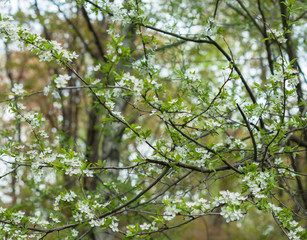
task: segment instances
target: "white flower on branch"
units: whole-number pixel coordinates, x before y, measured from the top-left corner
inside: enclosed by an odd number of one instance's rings
[[[244,211],[243,213],[242,209],[232,209],[231,207],[227,206],[223,207],[222,206],[222,210],[220,214],[222,216],[225,218],[227,223],[230,223],[228,222],[239,220],[244,217]]]
[[[71,76],[69,76],[66,74],[64,75],[60,75],[56,78],[54,80],[55,83],[57,88],[65,88],[65,87],[67,83],[71,78]]]
[[[180,212],[180,209],[177,209],[175,204],[171,205],[173,206],[169,205],[166,206],[163,218],[166,220],[172,220],[176,215],[176,214]]]
[[[23,84],[21,83],[14,83],[14,87],[12,88],[12,92],[18,95],[23,94],[25,91],[23,87]]]

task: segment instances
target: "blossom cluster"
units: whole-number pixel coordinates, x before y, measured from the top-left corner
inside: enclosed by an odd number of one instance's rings
[[[60,195],[59,195],[55,198],[54,207],[55,210],[59,210],[59,205],[60,201],[69,202],[75,201],[74,200],[77,196],[71,189],[70,192],[64,193],[63,193]]]
[[[271,173],[267,171],[265,172],[258,172],[257,174],[255,173],[250,172],[243,178],[242,182],[246,184],[250,190],[253,195],[257,198],[261,199],[266,197],[266,195],[262,194],[262,191],[266,190],[266,189],[268,185],[271,174]]]
[[[287,209],[279,207],[271,203],[268,204],[271,211],[273,211],[274,214],[276,218],[283,226],[284,227],[286,227],[288,231],[287,234],[288,238],[292,240],[298,240],[302,239],[302,236],[306,235],[306,229],[302,228],[304,227],[299,226],[299,222],[293,220],[291,213],[289,215],[289,211]]]
[[[124,4],[120,2],[115,2],[110,0],[106,0],[105,3],[105,12],[111,15],[110,19],[113,23],[120,22],[123,24],[127,24],[136,21],[142,22],[145,18],[145,16],[144,15],[139,13],[138,9],[142,3],[140,2],[136,3],[135,1],[131,0],[126,1],[125,4]]]
[[[6,209],[7,208],[0,207],[0,212],[1,220],[4,221],[0,223],[0,230],[1,228],[0,234],[6,234],[12,238],[9,239],[38,239],[36,238],[41,236],[37,233],[29,234],[27,230],[21,229],[17,226],[26,224],[29,225],[33,225],[38,226],[44,228],[46,228],[53,224],[58,222],[59,221],[51,216],[50,217],[52,221],[47,221],[44,217],[36,215],[32,216],[27,216],[25,211],[14,211]]]
[[[220,214],[220,215],[224,217],[227,223],[231,222],[232,221],[236,221],[242,219],[244,217],[245,213],[241,208],[235,208],[228,206],[224,206],[223,208],[222,206],[222,210]]]
[[[287,41],[285,37],[284,38],[284,33],[281,32],[275,29],[270,29],[268,30],[267,31],[268,35],[273,39],[277,40],[280,44],[281,42],[281,44],[286,42]]]
[[[0,21],[0,33],[3,33],[12,40],[16,40],[20,43],[24,43],[30,51],[34,52],[38,55],[40,60],[49,62],[55,59],[57,59],[61,61],[65,61],[70,62],[79,57],[75,52],[70,52],[64,49],[58,42],[54,41],[49,41],[41,37],[35,33],[33,33],[28,29],[24,27],[15,25],[11,16],[7,17],[3,17]]]
[[[163,199],[166,205],[163,218],[168,221],[171,220],[179,214],[203,215],[209,212],[218,207],[221,207],[220,215],[224,217],[227,222],[239,220],[244,217],[246,212],[242,204],[247,200],[247,196],[243,196],[237,192],[232,192],[228,191],[221,191],[218,196],[211,201],[201,198],[197,199],[192,202],[187,202],[180,199],[169,200],[168,198]]]
[[[155,221],[155,220],[150,223],[147,223],[145,222],[141,224],[133,225],[127,225],[127,229],[126,234],[127,237],[132,237],[139,233],[140,231],[145,232],[154,231],[158,231],[158,227],[156,226],[158,221]]]
[[[71,76],[68,76],[66,73],[65,75],[61,75],[57,76],[54,80],[55,83],[57,88],[65,88],[65,87],[67,83],[71,78]]]

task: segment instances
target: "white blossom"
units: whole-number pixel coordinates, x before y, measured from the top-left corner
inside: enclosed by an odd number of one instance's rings
[[[141,230],[145,231],[143,230],[149,230],[151,226],[151,224],[145,223],[144,223],[140,225]]]
[[[175,204],[171,205],[168,205],[166,206],[163,218],[166,220],[170,220],[174,218],[176,215],[176,214],[180,212],[180,209],[177,209]]]
[[[12,88],[12,92],[18,95],[22,94],[26,91],[23,89],[23,84],[21,83],[14,83],[14,87]]]
[[[71,232],[71,236],[73,237],[77,237],[78,235],[78,231],[74,229],[72,229]]]
[[[115,221],[118,221],[118,219],[114,217],[113,219],[112,217],[112,222],[109,227],[111,228],[113,232],[118,232],[119,231],[118,227],[118,223]]]
[[[54,82],[55,82],[57,88],[65,88],[65,87],[67,83],[71,78],[71,76],[69,76],[66,74],[64,75],[60,75],[56,78],[55,78]]]
[[[232,208],[228,206],[224,206],[223,208],[222,206],[222,210],[220,214],[222,216],[225,218],[227,223],[233,221],[239,220],[244,217],[244,211],[243,213],[242,209],[232,209]]]

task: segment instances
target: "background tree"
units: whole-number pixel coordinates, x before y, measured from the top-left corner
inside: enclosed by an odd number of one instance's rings
[[[0,25],[6,51],[1,100],[3,107],[0,158],[6,169],[1,177],[7,196],[2,198],[4,206],[0,208],[1,233],[3,238],[37,239],[109,239],[120,238],[179,239],[204,236],[216,236],[220,240],[226,232],[234,238],[246,238],[244,230],[256,224],[261,227],[252,235],[256,238],[274,238],[305,239],[306,231],[302,226],[306,225],[306,149],[307,135],[306,124],[305,81],[300,52],[304,54],[306,45],[304,40],[306,9],[303,1],[158,1],[59,1],[27,1],[11,12],[15,20],[3,14]],[[224,229],[223,233],[216,233],[211,226]],[[225,225],[222,217],[228,222],[239,221],[237,225],[232,224]],[[25,28],[42,32],[43,38]]]

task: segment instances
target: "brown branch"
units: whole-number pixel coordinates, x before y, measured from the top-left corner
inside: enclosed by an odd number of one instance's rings
[[[246,124],[248,130],[250,134],[250,136],[252,140],[254,151],[254,160],[256,163],[257,159],[257,146],[253,133],[248,120],[247,119],[244,113],[238,104],[237,105],[237,106]]]
[[[300,146],[307,148],[307,142],[303,140],[296,136],[292,135],[291,135],[289,139],[290,140],[294,141],[296,143]]]
[[[215,152],[215,151],[204,144],[203,144],[199,142],[182,131],[170,120],[169,120],[171,125],[173,125],[171,126],[177,130],[175,131],[177,131],[182,135],[196,144],[204,148],[208,151],[214,154],[219,156],[220,157],[221,157],[222,162],[226,163],[225,164],[236,172],[240,174],[242,174],[242,172],[236,168],[231,164],[229,163]]]
[[[270,46],[270,44],[269,40],[266,40],[264,41],[267,53],[267,57],[271,74],[273,75],[274,73],[274,63],[272,59],[272,54]],[[265,39],[269,38],[268,37],[266,23],[266,19],[264,13],[262,9],[260,0],[257,0],[258,6],[259,11],[262,17],[263,25],[263,29],[262,34]]]
[[[243,3],[239,0],[237,0],[237,1],[242,8],[248,16],[249,18],[252,22],[258,29],[261,33],[263,36],[264,34],[263,30],[256,21],[255,19],[248,10]]]
[[[171,167],[167,166],[157,179],[146,188],[144,189],[138,194],[133,198],[122,205],[110,211],[99,216],[99,218],[103,218],[107,216],[111,215],[124,208],[134,202],[138,199],[148,191],[160,181],[168,172],[170,168]]]
[[[89,29],[93,36],[97,47],[101,57],[102,58],[104,62],[106,62],[108,61],[105,56],[105,53],[102,47],[98,36],[93,26],[85,9],[82,4],[81,7],[81,11],[85,19]]]
[[[83,36],[77,27],[66,15],[60,8],[60,6],[53,0],[48,0],[50,1],[56,6],[57,6],[59,12],[63,15],[65,19],[68,23],[73,29],[76,33],[80,39],[86,50],[91,56],[92,58],[97,59],[99,58],[93,53],[93,52],[90,48]]]
[[[210,169],[208,168],[204,168],[187,164],[179,162],[175,162],[171,161],[172,162],[167,162],[151,159],[146,159],[146,161],[152,163],[161,165],[166,166],[170,166],[168,167],[175,166],[180,167],[192,170],[203,173],[211,173],[221,171],[229,170],[235,168],[233,167],[238,167],[245,164],[241,163],[243,162],[238,162],[232,165],[232,167],[231,167],[228,165],[214,168]]]
[[[283,28],[286,32],[285,34],[286,42],[286,50],[288,55],[289,61],[291,61],[297,58],[297,56],[294,48],[293,45],[291,34],[292,33],[288,31],[291,30],[289,25],[288,22],[289,18],[288,17],[288,12],[287,7],[284,2],[283,0],[279,0],[280,9],[280,13],[282,22]],[[297,100],[299,107],[300,112],[302,113],[304,109],[304,106],[299,103],[303,100],[304,100],[302,88],[301,83],[300,81],[297,86]],[[296,59],[293,63],[293,65],[294,69],[298,70],[297,60]]]

